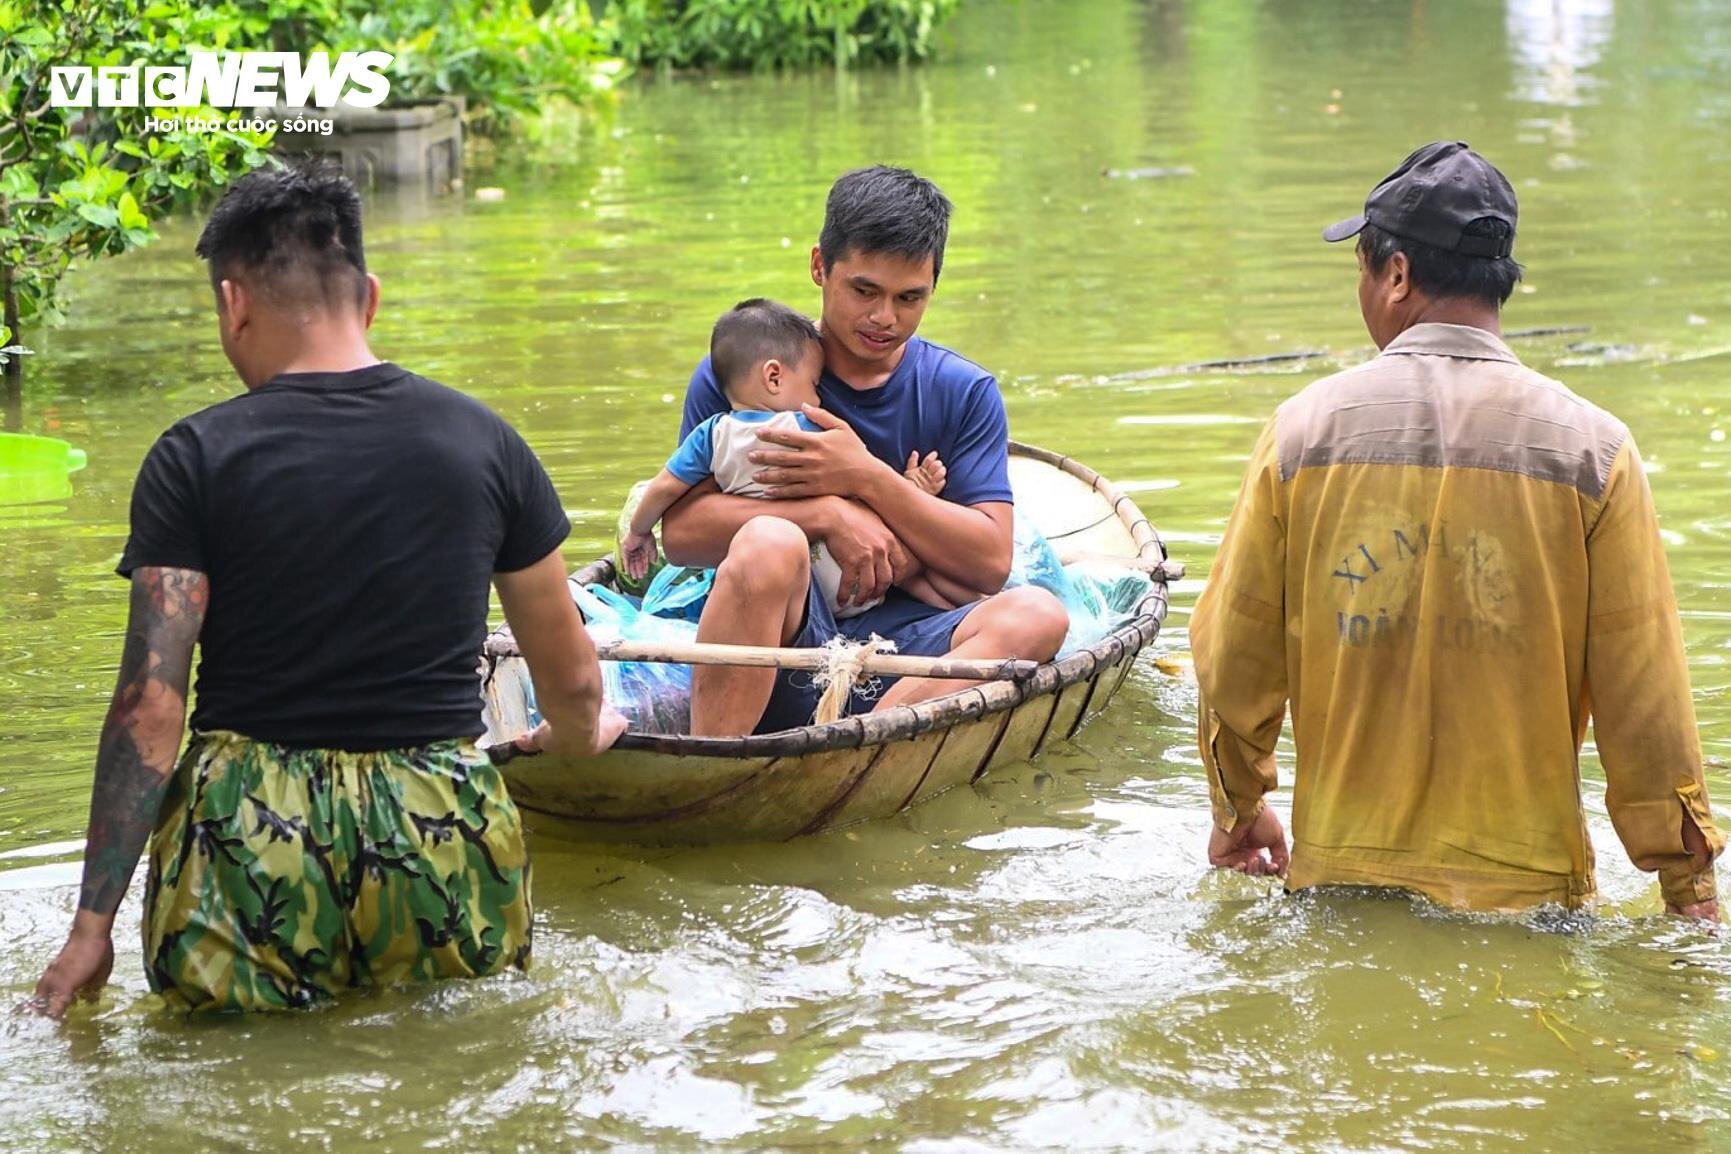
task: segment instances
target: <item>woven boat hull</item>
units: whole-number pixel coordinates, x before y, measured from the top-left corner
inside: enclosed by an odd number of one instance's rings
[[[1050,744],[1066,740],[1111,703],[1141,651],[1156,637],[1167,612],[1167,579],[1179,570],[1167,562],[1159,537],[1131,500],[1087,467],[1036,447],[1012,445],[1012,479],[1019,510],[1067,553],[1138,561],[1153,572],[1154,586],[1133,617],[1089,649],[1041,666],[1024,682],[994,681],[920,704],[777,733],[733,739],[627,733],[608,754],[582,762],[545,757],[515,758],[503,770],[516,803],[557,822],[537,821],[537,829],[575,837],[659,844],[685,844],[786,839],[888,815],[1004,766],[1037,758]],[[519,657],[491,659],[483,688],[489,742],[504,741],[528,728],[525,664]],[[608,583],[614,574],[605,558],[573,573],[573,581]]]

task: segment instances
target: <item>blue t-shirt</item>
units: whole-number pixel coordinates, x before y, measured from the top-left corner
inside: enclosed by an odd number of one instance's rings
[[[911,453],[937,452],[948,472],[942,498],[964,505],[1014,501],[1008,477],[1008,425],[996,380],[979,366],[945,348],[914,336],[908,341],[900,363],[882,387],[857,391],[826,370],[818,381],[822,407],[851,425],[872,454],[901,474]],[[680,437],[682,443],[703,421],[732,409],[705,356],[698,365],[687,388]]]

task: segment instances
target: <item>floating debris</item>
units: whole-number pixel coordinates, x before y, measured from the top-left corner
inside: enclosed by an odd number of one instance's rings
[[[1680,364],[1715,358],[1731,353],[1731,347],[1719,347],[1666,357],[1667,364]]]
[[[1535,1008],[1534,1013],[1539,1023],[1572,1053],[1578,1053],[1577,1049],[1562,1032],[1559,1026],[1584,1034],[1581,1030],[1554,1013],[1548,1013],[1542,1008]]]
[[[1329,355],[1325,350],[1308,349],[1284,353],[1214,360],[1171,366],[1162,366],[1116,374],[1110,378],[1115,381],[1126,381],[1213,371],[1245,369],[1271,365],[1287,365],[1314,360]]]
[[[1583,324],[1573,324],[1569,325],[1546,326],[1507,331],[1503,335],[1505,340],[1525,339],[1548,336],[1591,332],[1591,326]]]
[[[1608,364],[1626,363],[1650,359],[1650,354],[1639,346],[1628,344],[1608,344],[1593,342],[1573,342],[1564,347],[1572,356],[1559,358],[1557,365],[1571,367],[1590,367]]]
[[[1186,414],[1168,413],[1164,414],[1132,415],[1118,418],[1116,424],[1124,426],[1200,426],[1262,424],[1264,419],[1258,417],[1229,414]]]
[[[1188,165],[1168,166],[1170,167],[1155,166],[1124,169],[1102,168],[1102,175],[1108,179],[1134,180],[1147,180],[1181,178],[1195,175],[1195,169]]]

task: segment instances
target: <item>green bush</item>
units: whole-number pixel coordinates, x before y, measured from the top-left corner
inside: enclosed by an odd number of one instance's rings
[[[56,320],[58,285],[73,261],[121,253],[154,240],[151,221],[212,199],[234,177],[268,161],[269,136],[242,132],[143,132],[146,117],[226,119],[233,113],[210,109],[60,109],[48,107],[49,67],[55,64],[185,63],[191,50],[389,51],[392,104],[442,94],[466,98],[468,127],[483,134],[504,134],[559,101],[585,105],[609,93],[629,62],[677,67],[775,68],[921,59],[931,54],[935,30],[962,0],[398,0],[0,0],[0,295],[7,305],[0,321],[14,328]]]
[[[268,136],[247,132],[143,132],[147,116],[226,120],[233,113],[209,109],[103,109],[100,118],[86,109],[50,107],[50,66],[60,64],[120,65],[141,58],[164,64],[184,63],[191,47],[220,48],[246,35],[239,13],[183,0],[0,0],[0,295],[5,298],[5,321],[46,323],[58,319],[57,286],[74,260],[122,253],[155,239],[150,221],[210,198],[237,176],[267,161]]]
[[[526,0],[459,0],[443,3],[420,0],[384,5],[361,5],[349,0],[346,9],[319,39],[333,51],[375,49],[392,52],[390,103],[453,94],[466,98],[468,127],[485,135],[503,135],[559,98],[582,106],[608,94],[624,70],[623,62],[609,55],[606,39],[583,0],[565,0],[533,5]]]
[[[381,5],[365,0],[0,0],[0,321],[15,328],[58,321],[58,287],[73,262],[126,252],[154,240],[152,221],[212,200],[235,177],[268,161],[269,136],[244,132],[144,132],[146,117],[227,121],[233,110],[194,109],[54,108],[48,104],[51,65],[185,64],[191,51],[262,49],[303,52],[378,49],[393,52],[391,103],[450,93],[467,98],[469,126],[483,133],[501,133],[560,97],[581,104],[607,92],[625,65],[607,54],[605,38],[584,0],[415,0]]]
[[[612,49],[629,62],[678,68],[705,67],[764,69],[832,64],[840,69],[856,62],[905,62],[930,56],[935,29],[959,7],[962,0],[607,0],[603,21],[613,38]]]

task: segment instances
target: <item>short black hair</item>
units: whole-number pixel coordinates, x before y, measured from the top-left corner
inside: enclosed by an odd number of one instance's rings
[[[338,167],[326,160],[311,160],[289,167],[256,170],[238,179],[213,209],[196,246],[196,254],[209,262],[212,284],[237,275],[250,279],[265,293],[281,301],[299,304],[364,305],[369,293],[362,240],[361,201],[356,189]]]
[[[1406,253],[1414,284],[1433,298],[1470,298],[1498,308],[1506,302],[1523,276],[1522,266],[1511,257],[1491,258],[1461,254],[1400,237],[1367,223],[1358,235],[1358,248],[1372,272],[1380,272],[1396,252]],[[1497,217],[1482,217],[1465,225],[1464,235],[1504,239],[1513,230],[1507,221]]]
[[[891,254],[913,260],[932,257],[934,285],[941,272],[952,204],[935,184],[907,169],[878,165],[845,172],[829,190],[819,246],[827,273],[839,259],[853,252]]]
[[[711,367],[719,384],[729,393],[757,365],[768,359],[777,359],[790,366],[800,362],[811,344],[821,344],[819,329],[809,317],[779,302],[762,298],[752,298],[740,302],[718,319],[712,331],[710,350]]]

